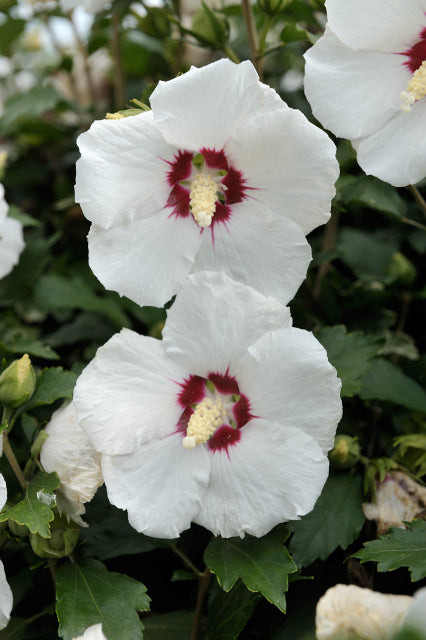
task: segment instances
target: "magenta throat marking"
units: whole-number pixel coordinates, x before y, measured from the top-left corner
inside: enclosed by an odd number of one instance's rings
[[[403,64],[408,68],[411,73],[415,73],[415,72],[421,65],[424,60],[426,60],[426,27],[423,27],[419,34],[419,41],[415,44],[408,50],[401,52],[401,55],[407,56],[408,58]]]

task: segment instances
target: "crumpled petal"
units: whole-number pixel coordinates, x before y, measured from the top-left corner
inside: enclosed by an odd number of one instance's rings
[[[326,592],[318,602],[316,612],[316,640],[391,640],[401,626],[405,616],[413,601],[413,597],[384,594],[353,585],[337,584]]]
[[[84,634],[77,637],[72,640],[107,640],[102,630],[102,624],[100,623],[90,627],[85,630]]]
[[[7,488],[6,483],[2,474],[0,474],[0,510],[3,509],[7,499]]]
[[[321,492],[328,475],[328,460],[316,442],[301,430],[262,420],[249,422],[241,431],[241,439],[226,450],[217,450],[211,456],[211,474],[208,487],[202,501],[202,508],[193,520],[221,537],[244,536],[245,532],[260,538],[279,523],[289,520],[294,520],[311,511]]]
[[[0,183],[0,278],[2,278],[10,273],[14,267],[18,262],[25,245],[23,237],[23,228],[21,222],[13,218],[7,217],[8,206],[3,196],[4,190]]]
[[[403,629],[409,631],[420,634],[420,638],[425,633],[426,625],[426,588],[422,588],[415,593],[413,602],[404,620]]]
[[[328,24],[341,41],[355,49],[365,49],[388,52],[402,52],[409,48],[419,40],[422,27],[426,27],[426,0],[413,0],[408,2],[399,0],[326,0]]]
[[[167,319],[163,332],[163,342],[167,352],[191,374],[206,377],[209,372],[225,372],[228,368],[231,375],[235,374],[235,366],[248,347],[266,332],[291,325],[291,318],[289,309],[280,305],[274,298],[264,296],[254,289],[233,281],[222,273],[202,272],[190,276],[181,288],[173,305],[168,311]]]
[[[0,559],[0,629],[4,629],[7,625],[9,621],[13,605],[13,595],[9,585],[6,577],[3,563],[2,563]]]
[[[74,392],[74,401],[80,425],[97,451],[111,455],[131,453],[144,443],[172,432],[182,413],[182,409],[177,400],[178,383],[184,379],[185,371],[167,356],[164,344],[160,341],[150,337],[140,335],[128,329],[123,329],[98,350],[96,356],[88,365],[77,380]]]
[[[49,473],[54,471],[58,474],[61,484],[58,494],[58,508],[81,525],[84,524],[80,516],[85,513],[84,503],[91,501],[97,490],[103,483],[100,454],[93,447],[78,423],[74,403],[67,403],[52,414],[51,419],[45,429],[48,436],[41,447],[40,460],[43,467]]]
[[[115,506],[128,511],[130,524],[138,531],[152,537],[167,538],[176,538],[184,530],[188,528],[195,515],[199,511],[208,482],[210,473],[210,459],[205,447],[198,446],[189,451],[182,446],[182,434],[176,433],[163,438],[154,440],[138,448],[131,455],[115,456],[102,456],[103,471],[109,499]]]

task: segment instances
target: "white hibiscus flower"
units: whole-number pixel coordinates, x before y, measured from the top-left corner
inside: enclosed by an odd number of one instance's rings
[[[426,618],[426,589],[421,589],[414,597],[379,593],[366,588],[350,585],[338,584],[328,590],[318,602],[316,612],[316,640],[392,640],[401,628],[424,632]]]
[[[6,577],[3,564],[0,559],[0,629],[4,629],[8,625],[13,604],[13,595]],[[5,481],[2,475],[0,473],[0,511],[4,507],[7,497],[7,489]]]
[[[424,134],[426,118],[426,0],[326,0],[328,26],[324,35],[306,54],[305,92],[315,115],[324,126],[338,136],[350,139],[358,154],[358,162],[364,171],[396,186],[413,184],[426,177],[426,140]]]
[[[341,415],[340,384],[323,348],[310,332],[292,328],[289,310],[251,288],[232,281],[223,274],[205,272],[188,277],[169,312],[161,341],[125,329],[100,348],[77,382],[74,397],[80,424],[102,457],[102,469],[110,501],[119,508],[127,509],[131,526],[147,535],[164,538],[175,538],[193,521],[224,537],[251,535],[262,536],[278,523],[301,516],[313,508],[328,474],[327,452],[333,445],[335,429]]]
[[[311,254],[304,234],[327,221],[338,171],[334,145],[324,133],[307,121],[301,112],[288,108],[275,91],[260,82],[252,64],[247,61],[237,65],[227,60],[221,60],[200,69],[193,68],[187,73],[167,82],[160,82],[151,97],[152,111],[124,119],[96,121],[78,140],[82,158],[77,162],[76,197],[85,215],[93,224],[88,237],[90,266],[106,288],[115,290],[142,305],[161,306],[172,297],[187,274],[205,270],[224,270],[229,276],[287,304],[304,279]]]
[[[4,189],[2,184],[0,184],[0,278],[2,278],[12,271],[13,267],[18,263],[20,255],[25,245],[24,245],[22,225],[18,220],[7,217],[8,206],[4,198]]]
[[[100,623],[87,628],[84,634],[73,639],[74,640],[107,640],[102,630],[102,624]]]
[[[86,435],[78,424],[75,409],[73,403],[67,403],[53,414],[45,430],[48,437],[43,443],[40,455],[40,460],[43,467],[47,472],[56,471],[61,482],[61,486],[57,493],[57,503],[59,509],[81,525],[85,525],[80,516],[85,513],[84,504],[90,501],[99,487],[103,484],[100,456],[91,445]]]

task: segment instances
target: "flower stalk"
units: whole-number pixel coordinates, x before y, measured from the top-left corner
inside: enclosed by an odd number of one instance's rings
[[[242,0],[242,9],[247,32],[250,51],[251,55],[251,59],[261,80],[263,79],[263,74],[262,61],[259,48],[259,40],[255,25],[252,8],[250,0]]]
[[[23,473],[18,462],[5,432],[3,432],[3,450],[6,457],[13,471],[23,490],[26,491],[27,483]]]
[[[198,589],[196,606],[194,616],[193,624],[190,637],[190,640],[199,640],[200,636],[200,632],[201,620],[204,602],[207,593],[211,578],[211,574],[210,570],[206,567],[204,571],[199,575],[199,584]]]

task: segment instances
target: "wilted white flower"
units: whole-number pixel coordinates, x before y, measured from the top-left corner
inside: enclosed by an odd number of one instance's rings
[[[7,275],[19,261],[19,257],[24,247],[22,224],[17,220],[7,216],[8,206],[4,198],[4,189],[2,184],[0,184],[0,278]]]
[[[414,184],[426,176],[426,140],[424,134],[426,115],[426,0],[326,0],[328,26],[324,35],[305,55],[306,62],[305,90],[314,114],[323,125],[337,135],[351,140],[358,154],[358,161],[363,170],[397,186]]]
[[[77,637],[72,640],[107,640],[102,630],[102,624],[100,623],[87,628],[84,634]]]
[[[80,516],[85,513],[84,504],[92,499],[96,491],[103,483],[100,456],[91,445],[86,435],[79,425],[73,403],[67,403],[54,413],[45,430],[48,436],[42,446],[40,457],[41,464],[47,472],[56,471],[61,482],[61,486],[57,493],[57,502],[59,510],[67,515],[80,524],[84,525]]]
[[[3,563],[0,560],[0,629],[4,629],[8,625],[13,604],[13,595],[7,580],[4,569]],[[2,475],[0,473],[0,511],[4,507],[7,497],[7,489],[5,481]]]
[[[133,528],[150,535],[165,538],[177,537],[193,521],[224,537],[249,535],[262,536],[278,523],[299,517],[312,509],[328,475],[327,449],[332,448],[336,426],[341,416],[340,383],[323,347],[309,332],[292,328],[289,310],[251,288],[234,282],[223,274],[204,272],[187,278],[168,314],[161,341],[125,329],[102,346],[76,383],[74,399],[80,423],[96,449],[102,453],[102,468],[110,502],[127,511]]]
[[[364,515],[371,520],[376,520],[379,534],[385,533],[391,527],[404,527],[403,522],[409,522],[414,518],[423,512],[426,508],[426,488],[417,483],[406,474],[398,471],[389,471],[383,481],[377,486],[377,503],[362,504]]]
[[[227,60],[221,60],[200,69],[194,68],[169,82],[161,82],[151,96],[152,111],[126,118],[97,121],[77,139],[82,156],[77,163],[76,197],[86,217],[93,222],[89,235],[89,264],[104,286],[143,304],[161,306],[172,297],[188,274],[204,270],[223,271],[232,278],[286,303],[292,298],[305,276],[311,250],[303,234],[327,221],[338,171],[334,145],[324,133],[310,123],[301,112],[288,108],[275,91],[260,82],[252,64],[247,61],[237,65]]]

